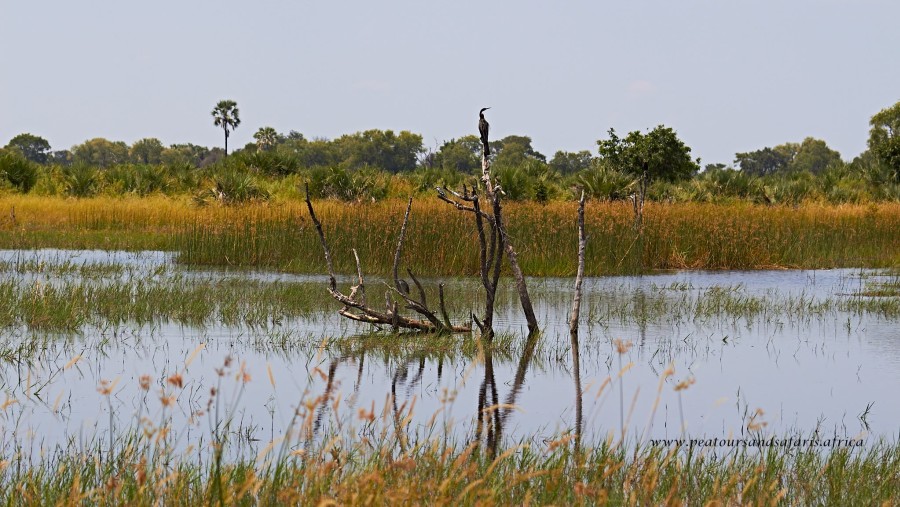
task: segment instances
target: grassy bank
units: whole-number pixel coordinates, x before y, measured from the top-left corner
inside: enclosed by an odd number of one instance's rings
[[[659,269],[722,269],[884,267],[900,264],[900,204],[883,204],[833,206],[810,204],[795,208],[746,204],[647,204],[643,237],[639,237],[632,228],[632,209],[627,202],[595,202],[588,205],[586,219],[589,238],[586,262],[587,275],[630,273]],[[134,250],[155,249],[178,251],[180,261],[191,265],[236,266],[322,274],[325,268],[320,245],[302,203],[295,200],[235,207],[219,206],[198,207],[188,200],[159,197],[119,199],[103,198],[75,200],[10,195],[0,200],[0,248],[89,248]],[[322,201],[316,203],[340,272],[353,272],[351,248],[358,249],[366,273],[385,274],[390,271],[395,243],[405,201],[392,200],[363,204]],[[478,272],[474,230],[470,218],[434,198],[414,201],[403,263],[419,274],[470,275]],[[525,273],[536,276],[567,276],[575,273],[575,203],[556,202],[545,205],[534,203],[510,203],[506,205],[510,236],[514,239]]]

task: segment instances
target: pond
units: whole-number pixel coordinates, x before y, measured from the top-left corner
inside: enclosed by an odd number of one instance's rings
[[[69,447],[101,447],[130,433],[167,426],[173,445],[186,450],[207,443],[212,435],[228,432],[232,456],[265,451],[271,442],[303,432],[306,439],[402,436],[410,441],[440,435],[461,445],[477,439],[505,445],[578,433],[582,441],[737,438],[819,434],[869,443],[896,439],[900,410],[894,389],[900,384],[900,297],[870,289],[896,286],[897,274],[867,270],[684,272],[586,279],[580,333],[574,342],[568,332],[573,279],[529,279],[542,334],[529,338],[511,283],[502,289],[495,324],[499,334],[493,347],[481,347],[473,336],[390,335],[341,318],[325,290],[325,277],[259,272],[198,270],[176,265],[167,252],[0,251],[0,290],[3,294],[0,383],[5,401],[0,417],[5,449],[36,453]],[[471,280],[445,280],[451,315],[460,322],[481,308],[478,286]],[[374,278],[366,282],[373,294],[383,285]],[[432,290],[437,280],[422,280]]]

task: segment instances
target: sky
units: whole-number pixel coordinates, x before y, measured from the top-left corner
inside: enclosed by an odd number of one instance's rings
[[[229,146],[243,146],[261,126],[300,131],[308,138],[330,138],[367,129],[409,130],[423,135],[425,147],[437,148],[444,140],[477,133],[477,110],[489,106],[492,138],[528,134],[537,150],[551,157],[556,150],[596,152],[596,143],[612,128],[621,133],[664,125],[671,127],[704,163],[732,163],[735,154],[811,137],[823,139],[848,160],[865,150],[870,116],[900,100],[900,3],[895,0],[807,0],[455,1],[308,1],[158,0],[150,3],[115,0],[0,0],[0,146],[23,131],[45,137],[54,149],[66,149],[96,136],[129,143],[152,136],[166,144],[187,143],[221,146],[224,133],[213,125],[211,110],[221,98],[238,102],[242,122],[229,141]]]

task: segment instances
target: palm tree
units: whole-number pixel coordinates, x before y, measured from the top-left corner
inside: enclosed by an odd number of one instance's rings
[[[256,141],[258,149],[265,151],[275,146],[278,141],[278,134],[274,128],[270,127],[261,127],[253,136]]]
[[[220,100],[211,113],[214,118],[214,125],[223,127],[225,135],[225,153],[227,157],[228,150],[227,147],[230,131],[235,129],[240,123],[239,112],[236,101],[231,100]]]

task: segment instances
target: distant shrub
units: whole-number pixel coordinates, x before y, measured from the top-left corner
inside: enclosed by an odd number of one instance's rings
[[[167,191],[169,187],[169,179],[168,172],[165,167],[161,165],[128,164],[115,166],[104,172],[104,179],[107,185],[113,188],[116,194],[126,193],[144,196],[154,193]]]
[[[471,178],[468,174],[459,171],[454,169],[447,169],[439,167],[433,167],[429,168],[420,168],[413,172],[406,177],[414,186],[417,192],[432,192],[438,186],[451,188],[455,190],[462,185],[464,181]]]
[[[574,185],[583,189],[588,197],[594,199],[611,201],[624,199],[634,191],[634,177],[610,168],[600,163],[589,169],[576,174],[573,181]]]
[[[61,168],[64,186],[66,194],[73,197],[88,197],[94,195],[98,188],[98,172],[96,168],[82,164],[75,164]]]
[[[38,165],[15,152],[3,150],[0,154],[0,176],[4,177],[9,183],[23,193],[29,192],[36,183],[38,175]]]
[[[200,191],[195,197],[195,201],[199,204],[207,204],[213,201],[229,204],[239,204],[254,201],[264,201],[269,199],[269,193],[261,187],[251,174],[227,169],[223,169],[213,175],[210,179],[208,188]]]
[[[310,171],[309,182],[311,194],[317,197],[328,198],[334,198],[346,201],[377,200],[385,198],[389,193],[391,180],[391,176],[382,171],[366,167],[359,169],[349,169],[345,166],[318,167],[314,168]]]
[[[235,170],[252,171],[271,176],[284,176],[297,173],[300,168],[299,159],[293,154],[280,151],[256,151],[244,150],[229,157],[222,162]]]

